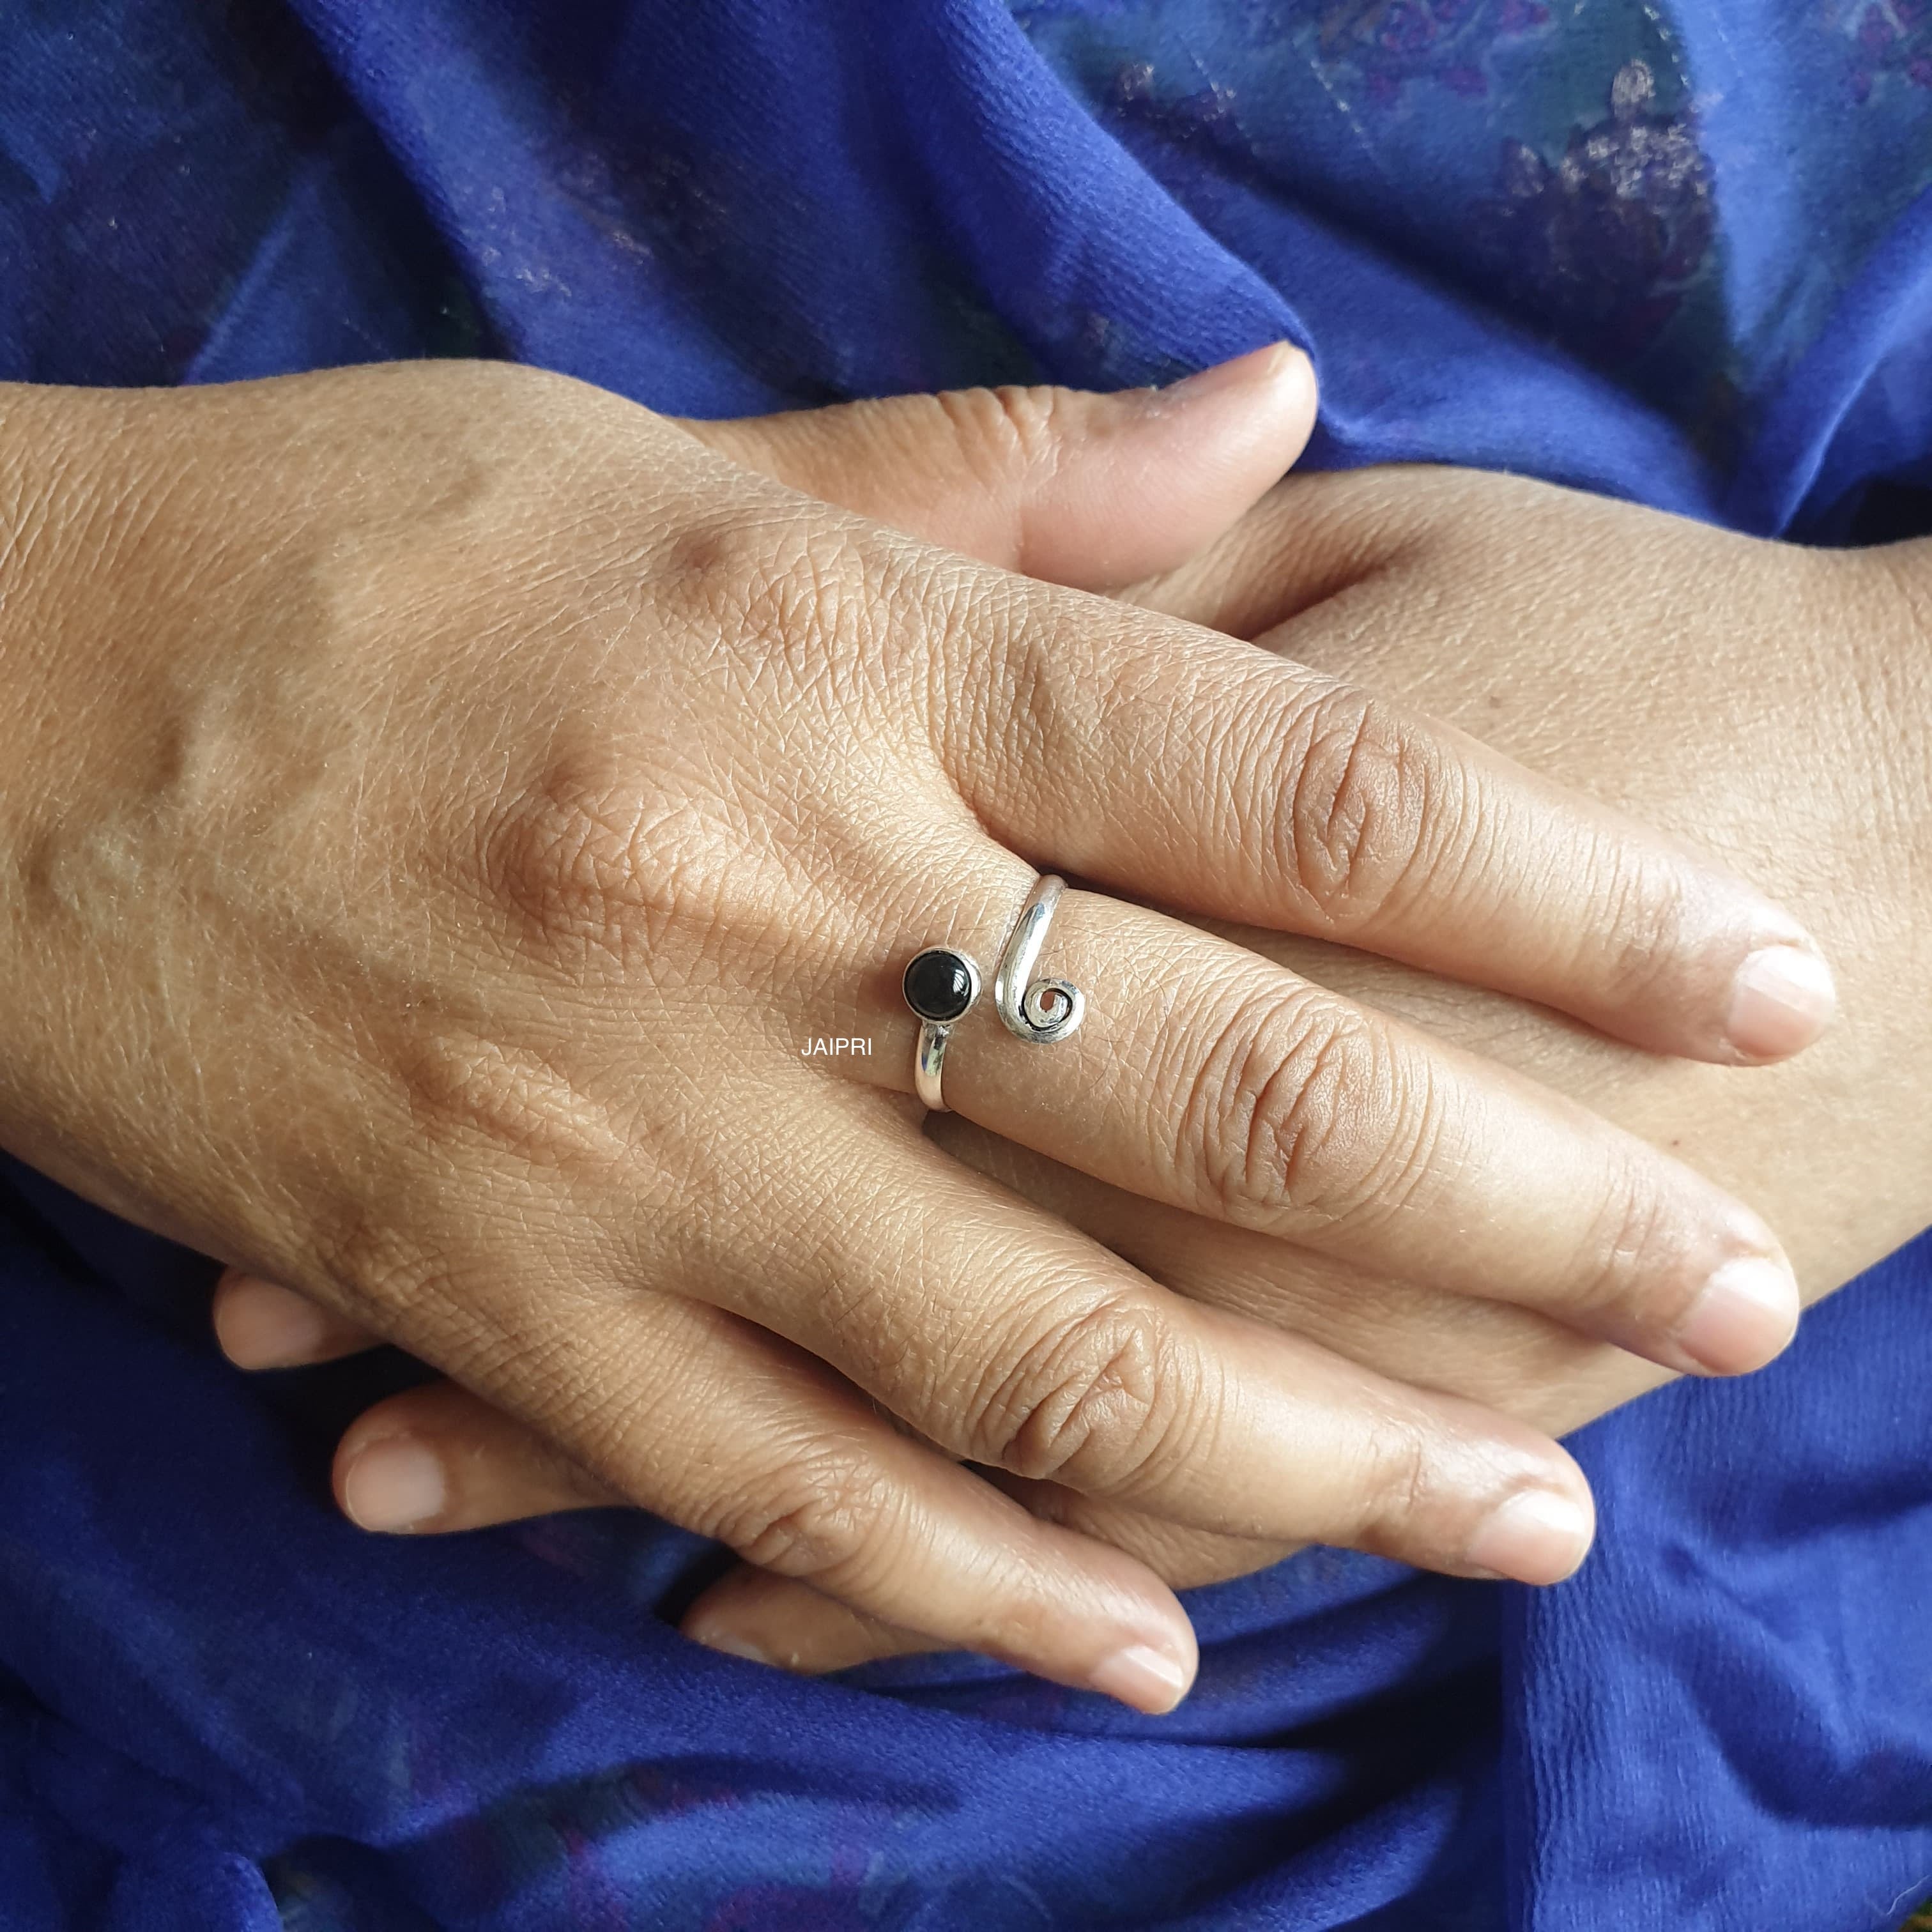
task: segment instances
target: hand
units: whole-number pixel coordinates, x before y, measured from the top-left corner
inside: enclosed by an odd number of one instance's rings
[[[1600,1391],[1633,1388],[1627,1355],[1584,1344],[1556,1324],[1342,1269],[1312,1268],[1307,1255],[1122,1196],[952,1120],[933,1124],[950,1147],[1071,1215],[1102,1239],[1132,1226],[1151,1266],[1196,1295],[1320,1336],[1360,1361],[1400,1364],[1404,1378],[1453,1388],[1479,1384],[1486,1398],[1562,1425],[1576,1418],[1593,1375]],[[448,1529],[614,1497],[602,1484],[539,1438],[458,1388],[415,1390],[374,1410],[346,1436],[335,1469],[344,1506],[372,1527]],[[889,512],[896,488],[948,470],[923,446],[910,466],[894,460],[903,441],[859,432],[892,421],[892,409],[851,416],[842,411],[728,428],[740,456],[773,466],[801,436],[816,443],[809,470],[790,458],[790,479],[826,496]],[[224,1346],[249,1366],[316,1360],[365,1344],[368,1335],[305,1299],[237,1274],[222,1284],[216,1319]],[[1276,1550],[1178,1531],[1142,1514],[1085,1503],[1052,1486],[1032,1486],[1032,1501],[1121,1538],[1178,1580],[1198,1580],[1269,1559]],[[700,1606],[694,1629],[744,1641],[748,1623],[819,1638],[817,1661],[848,1661],[852,1644],[872,1642],[861,1623],[820,1600],[808,1600],[801,1624],[791,1588],[746,1576]],[[982,513],[987,465],[969,466],[956,510],[930,490],[914,528],[945,536],[945,515],[982,518],[968,540],[995,554],[1010,554],[1010,542]],[[1441,983],[1406,975],[1406,989],[1434,999],[1425,1012],[1454,1022],[1458,1000],[1480,1016],[1523,1011]],[[1288,492],[1230,541],[1236,554],[1294,529],[1303,503]],[[1648,1056],[1618,1052],[1574,1027],[1545,1030],[1578,1054],[1652,1070]],[[1092,453],[1072,443],[1054,465],[1066,505],[1091,480]],[[1304,956],[1328,973],[1355,957],[1304,946]],[[1292,598],[1301,586],[1269,567],[1263,581]],[[1412,518],[1388,536],[1391,554],[1412,538]],[[1391,674],[1415,674],[1400,651],[1392,651]],[[1052,527],[1045,517],[1012,511],[1014,521]],[[1361,484],[1323,478],[1308,491]],[[1214,581],[1212,557],[1193,576]]]
[[[1195,566],[1135,593],[1197,620],[1225,622],[1484,730],[1520,755],[1716,847],[1842,938],[1849,1018],[1801,1060],[1740,1076],[1630,1052],[1534,1007],[1342,950],[1250,932],[1238,935],[1313,978],[1547,1082],[1779,1212],[1808,1298],[1828,1292],[1917,1231],[1932,1194],[1932,972],[1922,944],[1932,891],[1924,633],[1932,544],[1834,555],[1754,543],[1626,506],[1486,475],[1413,470],[1293,480]],[[1119,1193],[951,1117],[930,1124],[943,1145],[1092,1231],[1182,1292],[1285,1327],[1383,1372],[1470,1397],[1562,1433],[1666,1378],[1657,1369],[1532,1313],[1351,1269],[1311,1268],[1305,1254]],[[358,1420],[337,1460],[339,1485],[374,1444],[409,1442],[448,1477],[441,1509],[420,1527],[460,1528],[610,1498],[544,1442],[458,1388],[411,1390]],[[691,1628],[808,1669],[829,1669],[928,1641],[872,1626],[798,1586],[747,1570],[730,1577],[692,1612]],[[1214,1580],[1275,1559],[1282,1547],[1202,1535],[1040,1484],[1027,1491],[1032,1506],[1132,1547],[1177,1585]],[[222,1335],[242,1358],[279,1318],[285,1360],[356,1346],[358,1337],[262,1285],[230,1280],[218,1306]],[[1834,1154],[1826,1128],[1858,1118],[1856,1158]]]
[[[1766,960],[1805,963],[1802,930],[1762,898],[1685,852],[1341,684],[1211,634],[968,562],[786,490],[653,416],[574,383],[496,365],[416,364],[190,392],[10,392],[5,428],[10,786],[0,821],[8,975],[0,1120],[10,1149],[124,1216],[316,1296],[542,1430],[609,1488],[883,1619],[1160,1708],[1184,1689],[1193,1653],[1180,1607],[1144,1565],[1024,1510],[946,1459],[958,1456],[1223,1534],[1349,1540],[1451,1569],[1562,1574],[1588,1536],[1574,1466],[1532,1430],[1384,1378],[1157,1285],[1106,1248],[935,1150],[906,1101],[913,1029],[895,998],[897,965],[920,943],[998,937],[1040,865],[1148,890],[1197,912],[1318,932],[1543,999],[1650,1045],[1730,1059],[1802,1044],[1753,994]],[[1550,1095],[1316,988],[1243,948],[1120,901],[1077,894],[1054,932],[1054,962],[1108,1018],[1046,1054],[980,1028],[950,1082],[962,1113],[1104,1180],[1364,1267],[1522,1301],[1682,1365],[1755,1366],[1789,1336],[1796,1289],[1762,1222],[1688,1169]],[[1166,411],[1195,406],[1305,428],[1308,387],[1276,356],[1120,422],[1121,471],[1160,456]],[[800,1042],[871,1034],[878,1054],[829,1071]]]
[[[1294,480],[1196,566],[1137,593],[1198,621],[1222,621],[1483,731],[1521,758],[1710,844],[1834,934],[1847,1017],[1802,1060],[1741,1076],[1631,1052],[1535,1009],[1362,956],[1252,932],[1235,935],[1317,980],[1569,1092],[1777,1214],[1808,1300],[1831,1292],[1923,1228],[1932,1202],[1932,969],[1922,940],[1932,914],[1932,670],[1922,645],[1932,610],[1932,542],[1831,554],[1752,542],[1643,510],[1498,476],[1415,469]],[[1562,1435],[1669,1378],[1658,1369],[1520,1311],[1349,1270],[1313,1271],[1241,1232],[1206,1229],[1028,1156],[962,1123],[937,1124],[944,1144],[1087,1227],[1180,1292],[1268,1318],[1383,1372],[1489,1403]],[[871,1628],[796,1586],[740,1571],[691,1611],[697,1627],[810,1670],[928,1646],[912,1634]],[[1210,1582],[1274,1562],[1286,1550],[1174,1530],[1039,1486],[1031,1506],[1136,1550],[1177,1585]],[[540,1508],[518,1442],[454,1404],[443,1442],[492,1444],[470,1479],[480,1498],[494,1464],[523,1509]]]

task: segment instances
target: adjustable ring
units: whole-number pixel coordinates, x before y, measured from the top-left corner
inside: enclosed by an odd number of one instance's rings
[[[1003,950],[994,984],[995,1004],[1004,1024],[1017,1036],[1033,1043],[1051,1043],[1070,1036],[1084,1018],[1085,1003],[1082,991],[1064,980],[1029,980],[1042,949],[1064,881],[1055,874],[1041,874],[1036,880]],[[919,952],[904,969],[903,989],[907,1004],[921,1023],[914,1063],[914,1086],[920,1102],[932,1112],[947,1111],[943,1097],[943,1067],[952,1029],[974,1005],[982,986],[980,968],[971,956],[953,947],[935,946]]]

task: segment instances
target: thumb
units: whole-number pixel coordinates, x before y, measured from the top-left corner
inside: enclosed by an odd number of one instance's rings
[[[1255,351],[1164,388],[1102,394],[1052,387],[1003,387],[907,396],[723,422],[681,419],[680,426],[719,453],[808,494],[980,560],[1063,585],[1108,590],[1180,566],[1234,524],[1299,456],[1315,420],[1316,387],[1312,365],[1298,350],[1284,342]]]

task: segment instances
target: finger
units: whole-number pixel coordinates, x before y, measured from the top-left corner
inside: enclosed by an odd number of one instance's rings
[[[443,1533],[491,1526],[564,1510],[620,1504],[625,1499],[529,1426],[453,1382],[442,1382],[407,1390],[373,1406],[352,1423],[338,1444],[334,1465],[334,1493],[344,1514],[364,1529],[391,1534]]]
[[[940,1154],[898,1114],[861,1130],[820,1099],[806,1136],[768,1096],[770,1143],[788,1151],[753,1172],[692,1264],[693,1289],[827,1361],[949,1455],[1233,1534],[1363,1547],[1438,1569],[1550,1581],[1573,1570],[1589,1542],[1589,1503],[1581,1474],[1558,1446],[1527,1427],[1449,1396],[1410,1390],[1286,1336],[1167,1293],[1107,1250]],[[766,1238],[756,1252],[734,1232],[746,1220],[766,1230],[792,1226],[779,1197],[818,1204],[814,1232]],[[1540,1540],[1517,1533],[1534,1519]]]
[[[217,1341],[226,1358],[238,1368],[261,1370],[320,1364],[381,1346],[382,1338],[348,1321],[321,1303],[261,1277],[230,1268],[218,1280],[210,1312]]]
[[[344,1434],[334,1460],[334,1486],[339,1506],[362,1528],[380,1534],[429,1534],[460,1532],[585,1508],[621,1505],[625,1498],[566,1456],[538,1433],[455,1384],[442,1382],[405,1391],[367,1410]],[[807,1672],[836,1670],[871,1658],[947,1648],[945,1640],[872,1616],[805,1583],[743,1565],[700,1596],[682,1623],[686,1634],[708,1646]],[[1203,1534],[1036,1485],[1013,1485],[1011,1491],[1036,1514],[1124,1550],[1180,1587],[1249,1572],[1286,1552]]]
[[[363,1529],[386,1534],[431,1534],[460,1532],[585,1508],[622,1506],[626,1498],[562,1454],[551,1441],[458,1384],[443,1382],[404,1391],[366,1410],[343,1435],[334,1459],[334,1490],[342,1511]],[[1058,1489],[1006,1478],[1000,1486],[1034,1513],[1124,1550],[1178,1588],[1246,1573],[1286,1553],[1286,1549],[1192,1530]],[[938,1647],[931,1635],[884,1623],[802,1584],[746,1568],[700,1598],[694,1609],[712,1632],[698,1639],[713,1642],[745,1604],[800,1601],[848,1648],[857,1633],[892,1632],[899,1650]],[[802,1631],[796,1656],[782,1656],[772,1619],[740,1632],[788,1668],[836,1669],[843,1662],[822,1660],[825,1643]]]
[[[712,1648],[766,1658],[782,1668],[805,1675],[824,1674],[892,1657],[928,1653],[944,1648],[928,1634],[867,1616],[803,1584],[740,1565],[700,1594],[687,1612],[680,1626],[686,1635]]]
[[[1507,1412],[1560,1438],[1576,1425],[1579,1389],[1612,1388],[1605,1406],[1670,1380],[1669,1373],[1530,1308],[1448,1292],[1436,1284],[1400,1279],[1241,1228],[1207,1221],[1101,1182],[949,1114],[931,1118],[926,1131],[939,1147],[1106,1244],[1154,1280],[1185,1296],[1288,1331],[1406,1384],[1438,1390]]]
[[[1778,1058],[1815,1038],[1832,1010],[1832,977],[1802,926],[1755,890],[1664,836],[1528,772],[1463,735],[1346,683],[1232,639],[1049,587],[1008,582],[981,596],[936,596],[924,621],[947,638],[950,684],[934,722],[941,758],[978,820],[1004,844],[1035,862],[1188,910],[1343,943],[1546,1004],[1648,1048],[1732,1063]]]
[[[720,453],[803,491],[928,541],[1052,582],[1102,590],[1174,568],[1232,525],[1300,455],[1315,418],[1312,366],[1292,345],[1278,343],[1163,388],[1101,394],[1048,387],[987,388],[870,400],[766,417],[680,425]]]
[[[1126,1557],[1034,1518],[1010,1498],[898,1432],[822,1365],[715,1309],[625,1293],[560,1304],[546,1336],[542,1376],[513,1351],[459,1344],[446,1366],[468,1376],[478,1395],[554,1439],[560,1454],[598,1490],[723,1542],[748,1562],[806,1582],[883,1621],[916,1626],[946,1647],[975,1649],[1062,1682],[1096,1690],[1151,1712],[1172,1708],[1192,1680],[1196,1659],[1186,1615],[1156,1576]],[[451,1527],[448,1513],[463,1509],[462,1475],[434,1452],[404,1460],[380,1412],[365,1435],[352,1428],[338,1455],[338,1490],[344,1508],[370,1525]],[[538,1410],[530,1406],[536,1386],[568,1393]],[[464,1412],[448,1397],[442,1420],[461,1421]],[[427,1446],[404,1435],[402,1450]]]
[[[1484,1299],[1516,1303],[1684,1372],[1736,1373],[1762,1366],[1790,1342],[1799,1316],[1798,1286],[1773,1235],[1756,1214],[1685,1165],[1538,1084],[1360,1006],[1241,947],[1150,910],[1070,891],[1061,897],[1039,970],[1081,988],[1088,1016],[1074,1033],[1046,1048],[1018,1039],[977,1007],[954,1027],[944,1068],[946,1104],[989,1130],[1138,1196],[1294,1242],[1378,1274]],[[1024,891],[1010,868],[962,865],[960,904],[985,932],[998,930],[992,878],[1003,872],[1010,906]],[[873,1080],[910,1084],[912,1032],[905,1027],[886,1052],[853,1064]]]
[[[443,1382],[406,1390],[370,1408],[344,1432],[334,1460],[334,1486],[339,1506],[358,1526],[374,1533],[424,1534],[456,1532],[586,1508],[623,1506],[626,1498],[562,1454],[553,1442],[457,1384]],[[1246,1572],[1284,1553],[1286,1547],[1214,1535],[1084,1498],[1052,1486],[1005,1478],[1000,1486],[1036,1514],[1074,1527],[1128,1552],[1178,1588]],[[832,1601],[805,1586],[754,1570],[782,1595],[795,1588],[820,1604]],[[876,1622],[847,1605],[836,1606],[839,1618],[852,1628],[874,1628]],[[901,1630],[907,1641],[930,1648],[928,1636]]]
[[[890,1658],[929,1652],[943,1648],[926,1634],[871,1617],[798,1582],[746,1567],[734,1569],[694,1600],[682,1624],[686,1633],[721,1648],[752,1650],[796,1672],[819,1675]],[[1292,1555],[1294,1546],[1224,1537],[1175,1525],[1052,1484],[1025,1484],[1009,1478],[1002,1484],[1034,1513],[1135,1556],[1177,1589],[1195,1588],[1254,1573]]]

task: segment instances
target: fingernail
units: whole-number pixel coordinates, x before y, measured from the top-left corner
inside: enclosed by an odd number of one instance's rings
[[[1740,1054],[1753,1059],[1778,1059],[1801,1050],[1818,1038],[1836,1010],[1837,998],[1833,975],[1826,962],[1814,952],[1790,944],[1765,946],[1748,955],[1734,980],[1726,1028],[1729,1041]]]
[[[1714,1270],[1671,1338],[1692,1368],[1720,1375],[1744,1373],[1762,1366],[1784,1351],[1795,1334],[1802,1305],[1796,1282],[1788,1265],[1767,1256],[1749,1256],[1730,1260]]]
[[[1157,389],[1141,392],[1145,407],[1156,410],[1192,402],[1224,390],[1284,379],[1291,368],[1306,368],[1307,358],[1291,342],[1279,341],[1220,363]]]
[[[1177,1660],[1149,1646],[1131,1645],[1114,1652],[1092,1669],[1088,1678],[1093,1688],[1148,1714],[1163,1714],[1175,1708],[1185,1694],[1187,1681],[1185,1671]]]
[[[1572,1574],[1588,1552],[1592,1537],[1591,1518],[1582,1504],[1546,1489],[1533,1489],[1517,1492],[1496,1508],[1481,1523],[1463,1553],[1467,1564],[1497,1576],[1538,1586],[1555,1583]]]
[[[394,1533],[410,1531],[441,1514],[448,1500],[446,1484],[440,1460],[423,1445],[408,1437],[398,1436],[373,1442],[356,1457],[344,1477],[344,1498],[346,1511],[358,1526],[368,1530]]]
[[[767,1652],[753,1642],[727,1632],[715,1632],[707,1635],[688,1631],[685,1634],[703,1647],[762,1665],[775,1666],[776,1660]]]
[[[317,1304],[275,1283],[251,1277],[245,1286],[231,1289],[222,1311],[220,1338],[224,1352],[236,1365],[252,1369],[266,1369],[304,1363],[324,1344],[330,1333],[329,1318]]]

